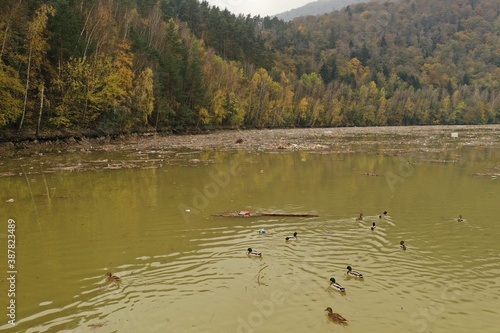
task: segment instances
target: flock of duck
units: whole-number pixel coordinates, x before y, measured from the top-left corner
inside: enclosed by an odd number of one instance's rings
[[[334,313],[331,307],[327,307],[325,310],[329,319],[335,322],[340,323],[347,324],[347,319],[338,313]],[[361,279],[364,279],[363,274],[357,271],[353,270],[351,266],[347,266],[347,270],[346,274],[349,276]],[[332,277],[330,280],[330,287],[340,292],[346,292],[345,288],[340,284]],[[254,250],[251,248],[247,248],[247,255],[251,257],[255,257],[262,258],[262,253]],[[294,232],[293,236],[289,236],[285,237],[285,241],[292,241],[297,240],[297,232]],[[378,217],[381,219],[387,217],[387,211],[385,211]],[[361,213],[356,219],[356,221],[363,221],[363,214]],[[373,231],[377,228],[374,221],[370,229]],[[401,241],[401,248],[406,250],[406,246],[404,245],[404,241]],[[267,233],[265,229],[260,229],[259,232],[261,234]]]
[[[338,313],[334,313],[331,307],[327,307],[325,310],[329,319],[333,321],[338,323],[347,324],[347,319]],[[330,280],[330,287],[340,292],[346,292],[345,288],[340,284],[332,277]],[[363,274],[357,271],[353,270],[351,266],[347,266],[347,270],[346,274],[351,277],[354,277],[360,279],[364,278]],[[262,253],[254,250],[251,248],[247,248],[247,255],[250,257],[255,257],[262,258]],[[297,232],[294,232],[293,236],[289,236],[285,237],[285,241],[292,241],[297,240]],[[402,250],[406,252],[407,248],[404,240],[401,240],[399,245]],[[389,214],[385,211],[379,215],[379,219],[384,219]],[[363,221],[363,214],[361,213],[356,219],[356,221]],[[376,229],[376,225],[374,221],[370,228],[372,232]],[[260,229],[258,234],[264,234],[268,232],[264,229]],[[455,219],[459,222],[463,222],[464,220],[461,214],[458,218],[459,219]]]
[[[327,311],[327,315],[329,319],[333,321],[338,323],[347,324],[348,320],[338,313],[334,313],[331,307],[327,307],[324,311]],[[347,271],[346,273],[348,276],[360,279],[364,279],[363,274],[357,271],[353,270],[351,266],[347,266]],[[340,292],[344,292],[347,290],[332,277],[330,280],[330,287]],[[121,282],[120,277],[114,275],[110,272],[105,274],[108,282],[112,282],[117,283]],[[247,255],[250,257],[255,257],[262,258],[262,253],[254,250],[251,248],[247,248]],[[294,241],[298,239],[297,237],[298,233],[294,232],[292,236],[285,237],[285,241]],[[400,248],[403,250],[407,250],[404,240],[400,240]],[[388,213],[389,212],[385,211],[379,215],[379,219],[386,218]],[[356,219],[356,221],[363,221],[363,214],[361,213]],[[462,215],[458,215],[457,222],[464,222]],[[265,229],[259,229],[259,234],[263,234],[268,233]],[[370,227],[373,232],[376,228],[375,222],[373,222],[371,227]]]

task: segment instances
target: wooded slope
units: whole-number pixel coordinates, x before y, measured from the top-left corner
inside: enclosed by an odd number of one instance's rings
[[[48,1],[0,0],[0,129],[5,137],[78,131],[109,133],[155,129],[181,131],[196,129],[238,127],[347,126],[446,124],[480,124],[500,122],[499,86],[500,82],[500,10],[497,0],[407,0],[399,2],[356,4],[330,14],[296,19],[287,23],[276,18],[241,16],[192,0],[62,0]]]

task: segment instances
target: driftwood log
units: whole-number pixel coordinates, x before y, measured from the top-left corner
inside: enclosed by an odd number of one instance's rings
[[[318,217],[318,215],[306,213],[253,213],[246,211],[240,211],[238,212],[226,212],[213,215],[213,216],[230,217],[261,217],[265,216],[276,217]]]

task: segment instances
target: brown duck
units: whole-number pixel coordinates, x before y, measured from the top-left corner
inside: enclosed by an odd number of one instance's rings
[[[107,280],[110,282],[119,282],[121,281],[119,277],[114,275],[110,272],[109,272],[107,273],[106,274]]]
[[[344,318],[344,317],[337,313],[333,313],[333,311],[331,307],[328,307],[324,310],[328,312],[328,318],[333,321],[340,323],[347,323],[347,319]]]

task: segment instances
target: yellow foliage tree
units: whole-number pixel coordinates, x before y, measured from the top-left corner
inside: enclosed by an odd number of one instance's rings
[[[26,79],[24,101],[20,124],[19,125],[19,131],[22,130],[27,109],[28,96],[30,88],[30,78],[36,85],[41,83],[37,82],[41,79],[38,77],[42,61],[46,53],[48,46],[47,38],[44,34],[46,28],[49,15],[54,15],[55,9],[50,5],[43,4],[36,12],[35,17],[28,25],[28,38],[27,43],[29,46],[27,64]]]
[[[348,66],[348,67],[351,73],[353,73],[356,77],[362,74],[364,70],[364,67],[361,62],[357,58],[353,58],[349,61]]]
[[[7,66],[0,59],[0,127],[10,124],[18,119],[22,112],[22,101],[23,87],[19,79],[18,73],[12,68]]]
[[[308,110],[309,106],[309,103],[306,97],[303,97],[300,101],[297,107],[298,108],[299,118],[298,120],[304,121],[303,120],[307,119]]]
[[[132,95],[132,106],[133,118],[135,118],[139,124],[143,125],[147,123],[148,116],[150,116],[153,111],[154,107],[154,88],[153,84],[154,80],[153,76],[153,72],[151,68],[146,68],[141,72],[137,78],[134,83]]]

